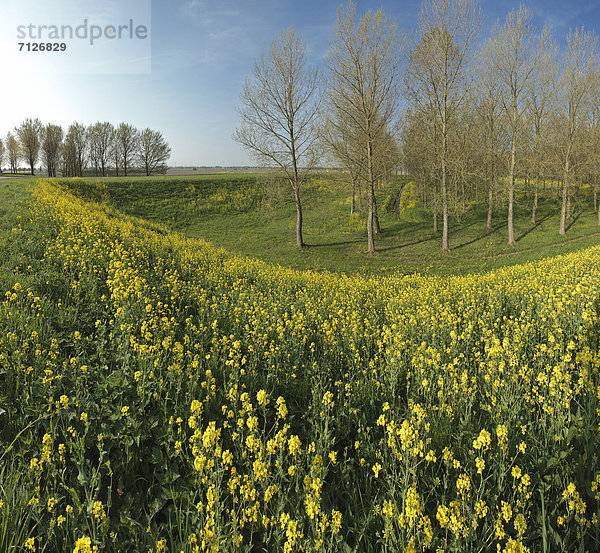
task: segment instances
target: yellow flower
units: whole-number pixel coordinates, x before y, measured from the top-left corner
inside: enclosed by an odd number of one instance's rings
[[[293,456],[300,452],[301,446],[302,445],[300,440],[298,436],[296,435],[292,435],[288,440],[288,444],[289,454]]]
[[[99,501],[95,501],[92,507],[91,512],[97,521],[100,523],[104,522],[106,519],[106,515],[103,504]]]
[[[373,473],[374,471],[375,478],[378,478],[379,472],[381,471],[382,467],[379,463],[375,463],[372,467]]]
[[[121,409],[121,416],[123,417],[127,417],[129,413],[129,407],[127,406],[123,406]]]
[[[35,543],[35,538],[31,537],[26,540],[24,546],[27,549],[33,552],[37,551],[36,550]]]
[[[258,404],[262,406],[266,406],[269,402],[267,394],[265,390],[261,389],[262,390],[259,390],[256,397]]]
[[[276,401],[277,409],[277,416],[282,419],[285,419],[288,413],[286,403],[283,397],[279,396]]]
[[[475,461],[475,462],[477,469],[478,474],[481,474],[485,468],[485,461],[483,458],[479,457],[477,457]]]
[[[190,410],[194,416],[198,416],[200,413],[202,409],[202,404],[201,402],[197,400],[193,400],[191,404]]]
[[[79,538],[76,542],[75,547],[72,553],[92,553],[91,540],[89,537],[83,536],[85,537]]]

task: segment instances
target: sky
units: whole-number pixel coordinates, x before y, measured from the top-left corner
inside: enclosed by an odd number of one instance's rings
[[[140,128],[149,127],[160,131],[172,147],[171,166],[242,166],[256,164],[231,137],[240,120],[236,111],[243,82],[252,72],[254,60],[284,28],[293,25],[307,45],[307,61],[314,66],[324,68],[340,0],[185,0],[6,0],[0,0],[0,21],[11,20],[12,26],[4,23],[0,47],[0,138],[27,117],[38,118],[44,123],[59,123],[65,128],[74,121],[89,124],[99,121],[128,122]],[[18,39],[16,26],[60,14],[62,24],[75,14],[79,18],[101,19],[103,24],[116,22],[105,18],[116,17],[121,21],[142,22],[147,29],[147,40],[114,41],[100,40],[77,57],[69,41],[69,58],[58,52],[19,52],[17,43],[34,38]],[[600,0],[570,2],[557,0],[534,0],[524,3],[532,10],[536,26],[549,25],[555,38],[562,44],[569,29],[582,26],[600,35]],[[405,31],[412,32],[416,29],[421,0],[357,0],[359,13],[380,8]],[[492,26],[521,2],[508,0],[480,0],[483,18],[481,38],[488,36]],[[100,13],[98,6],[108,7],[115,2],[114,14]],[[70,72],[61,67],[69,59]],[[114,49],[102,50],[104,43]],[[82,6],[95,6],[85,12]],[[126,51],[118,50],[126,43]]]

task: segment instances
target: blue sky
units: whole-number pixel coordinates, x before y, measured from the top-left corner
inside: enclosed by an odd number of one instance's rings
[[[151,72],[147,74],[92,74],[56,75],[46,72],[20,74],[14,81],[9,77],[21,64],[21,59],[15,51],[0,52],[2,61],[2,83],[0,87],[0,133],[2,137],[25,117],[38,117],[44,122],[56,122],[66,127],[70,122],[79,121],[86,124],[106,120],[116,123],[126,121],[140,127],[150,127],[161,131],[172,146],[171,165],[244,165],[253,162],[230,137],[238,123],[236,109],[243,80],[251,73],[254,59],[283,28],[293,24],[307,44],[309,62],[320,67],[325,61],[340,0],[308,0],[301,2],[277,0],[151,0]],[[583,26],[600,34],[600,1],[564,2],[557,0],[536,0],[524,3],[533,11],[536,25],[550,24],[557,40],[563,41],[569,27]],[[413,31],[417,23],[421,0],[357,0],[359,12],[382,7],[385,13],[397,21],[401,29]],[[482,36],[487,36],[492,25],[521,3],[507,0],[481,0],[484,23]],[[3,9],[7,9],[11,0],[0,0],[0,20]],[[69,2],[75,0],[44,0],[47,5]],[[52,64],[51,54],[47,54],[44,63]]]

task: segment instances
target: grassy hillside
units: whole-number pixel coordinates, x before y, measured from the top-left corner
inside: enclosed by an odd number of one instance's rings
[[[419,207],[407,207],[398,218],[386,208],[394,200],[403,180],[399,178],[390,186],[382,188],[377,195],[383,235],[377,241],[378,254],[373,258],[366,258],[366,215],[350,214],[349,186],[343,176],[321,175],[312,179],[303,189],[305,240],[311,247],[304,251],[295,250],[295,206],[287,185],[264,176],[248,175],[209,175],[198,177],[155,177],[151,179],[96,179],[69,183],[71,189],[94,199],[107,202],[127,213],[166,224],[170,227],[210,241],[231,251],[269,262],[297,268],[354,272],[429,272],[433,274],[463,274],[485,271],[578,250],[600,243],[600,231],[588,197],[581,196],[581,202],[575,205],[566,237],[558,235],[560,208],[558,200],[542,199],[538,211],[538,224],[534,228],[530,222],[531,199],[522,194],[518,197],[515,212],[516,248],[507,246],[506,218],[505,209],[494,213],[494,230],[486,231],[486,208],[473,206],[459,218],[453,217],[450,223],[450,242],[452,250],[449,254],[441,253],[441,237],[432,233],[432,213]]]
[[[474,276],[345,275],[297,271],[241,257],[155,223],[127,217],[112,207],[84,201],[43,180],[34,188],[33,203],[5,211],[2,233],[4,249],[0,325],[0,551],[84,552],[161,551],[314,551],[322,552],[437,551],[594,551],[600,546],[600,461],[597,455],[600,418],[599,333],[600,247]],[[17,198],[18,188],[1,189]]]

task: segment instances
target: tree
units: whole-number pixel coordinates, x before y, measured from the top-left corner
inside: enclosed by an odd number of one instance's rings
[[[352,144],[345,153],[351,156],[351,162],[367,186],[368,202],[367,235],[367,254],[375,253],[374,237],[377,210],[375,194],[375,185],[386,169],[381,160],[385,155],[386,138],[396,122],[400,95],[399,85],[400,65],[400,55],[403,44],[403,37],[399,35],[396,25],[379,10],[374,13],[370,11],[358,19],[356,12],[356,5],[350,0],[346,7],[341,6],[338,10],[334,37],[329,53],[327,88],[329,109],[329,125],[337,134],[340,140],[350,140]]]
[[[137,144],[139,132],[133,125],[122,123],[117,128],[115,132],[116,147],[118,151],[118,154],[125,177],[127,175],[137,151]]]
[[[281,32],[280,36],[272,41],[268,53],[261,52],[260,58],[255,61],[252,81],[248,77],[243,86],[239,111],[241,122],[233,137],[260,162],[279,168],[284,174],[292,190],[296,206],[296,246],[301,249],[305,246],[302,231],[303,220],[300,193],[301,187],[310,171],[316,164],[319,158],[316,146],[317,133],[316,127],[319,104],[318,91],[318,72],[307,65],[305,59],[306,46],[292,26]]]
[[[57,177],[57,171],[56,171],[58,162],[63,139],[63,130],[61,126],[52,124],[48,124],[43,128],[42,135],[42,142],[41,146],[44,162],[46,166],[49,177]]]
[[[4,160],[5,152],[5,146],[2,140],[0,138],[0,174],[2,171],[2,165]]]
[[[562,61],[562,70],[558,85],[557,102],[560,125],[559,130],[563,170],[563,180],[561,214],[559,234],[565,235],[566,231],[565,227],[570,183],[578,140],[584,128],[584,123],[590,107],[590,96],[592,81],[597,69],[597,37],[592,33],[577,29],[570,31],[567,36],[567,48]]]
[[[40,137],[42,130],[42,124],[39,119],[32,119],[28,118],[22,122],[20,126],[15,128],[16,133],[20,144],[22,154],[29,164],[31,170],[31,174],[34,175],[35,164],[37,163],[41,146]]]
[[[10,168],[10,173],[16,173],[18,169],[18,165],[21,155],[21,151],[19,143],[15,137],[8,131],[6,139],[6,147]]]
[[[481,51],[478,88],[477,107],[485,149],[484,157],[485,177],[487,192],[488,211],[486,223],[486,228],[492,231],[492,220],[494,201],[494,196],[496,189],[496,180],[498,176],[498,160],[500,120],[501,110],[498,75],[495,60],[494,42],[487,39]]]
[[[506,118],[510,144],[510,160],[508,180],[508,244],[515,246],[513,212],[514,206],[517,153],[520,148],[525,124],[525,114],[527,110],[527,88],[532,80],[536,79],[536,74],[545,51],[549,44],[549,33],[545,29],[539,37],[532,22],[531,12],[522,5],[518,11],[512,10],[508,15],[502,27],[498,21],[493,32],[493,48],[501,101]]]
[[[472,45],[479,33],[480,21],[480,11],[474,0],[426,0],[423,4],[419,19],[418,42],[411,52],[407,81],[407,85],[416,104],[420,106],[433,106],[436,121],[440,171],[443,221],[442,242],[442,251],[449,251],[448,224],[448,186],[449,160],[449,137],[455,129],[452,114],[459,106],[461,97],[465,90]]]
[[[117,135],[117,130],[118,129],[114,128],[109,149],[109,156],[115,169],[116,176],[119,176],[119,170],[121,166],[120,144]]]
[[[88,135],[90,159],[94,167],[94,171],[96,175],[101,172],[102,176],[106,176],[106,167],[108,163],[111,152],[110,148],[113,140],[114,129],[110,122],[98,122],[88,128]]]
[[[415,112],[407,112],[405,124],[403,126],[402,146],[403,150],[403,165],[412,179],[420,189],[424,207],[431,206],[433,213],[433,232],[438,234],[439,194],[439,185],[438,154],[436,150],[437,142],[435,138],[435,127],[433,108],[429,107]]]
[[[548,142],[550,113],[555,94],[556,63],[557,61],[558,45],[549,38],[541,56],[539,67],[534,76],[529,80],[527,88],[528,89],[529,117],[533,136],[531,152],[532,158],[531,162],[534,180],[534,197],[532,211],[531,224],[536,225],[537,210],[539,195],[539,182],[546,177],[544,169],[545,164],[544,159],[545,146]]]
[[[63,160],[64,168],[63,173],[67,176],[77,176],[82,177],[85,166],[88,147],[87,130],[85,126],[79,123],[74,123],[69,126],[65,139],[63,150]]]
[[[170,147],[160,132],[146,128],[139,133],[137,143],[137,158],[138,162],[145,172],[147,176],[159,171],[163,173],[166,169],[165,162],[169,159],[171,151]]]

